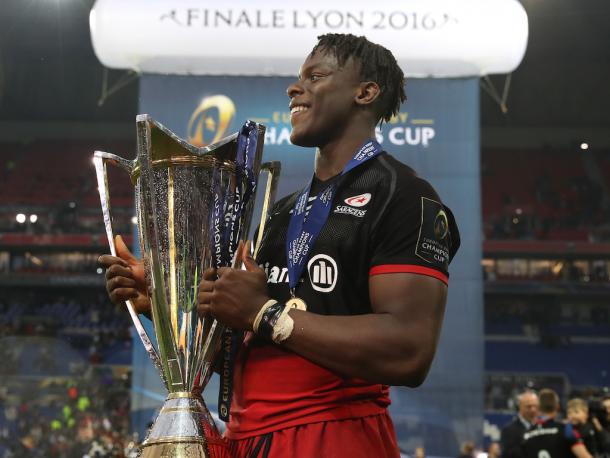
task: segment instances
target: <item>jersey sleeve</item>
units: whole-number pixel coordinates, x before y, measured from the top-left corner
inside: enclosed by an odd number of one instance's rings
[[[398,183],[394,192],[389,196],[386,206],[373,230],[373,240],[369,275],[392,273],[412,273],[430,276],[448,283],[448,267],[459,246],[459,234],[453,214],[448,207],[444,206],[430,184],[422,179],[413,177],[405,182]]]
[[[579,430],[570,423],[566,423],[564,429],[564,435],[568,442],[570,446],[583,445],[584,443],[582,436]]]

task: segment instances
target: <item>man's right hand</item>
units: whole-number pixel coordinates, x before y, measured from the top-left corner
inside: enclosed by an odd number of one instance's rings
[[[132,254],[125,244],[121,236],[117,235],[115,239],[116,250],[118,256],[106,255],[101,255],[98,261],[100,265],[106,268],[106,288],[112,302],[116,304],[122,304],[129,299],[138,313],[142,313],[146,315],[150,315],[150,302],[147,295],[144,273],[143,263]]]

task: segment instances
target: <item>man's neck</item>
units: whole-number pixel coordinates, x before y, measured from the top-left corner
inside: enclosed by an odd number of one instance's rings
[[[367,139],[375,137],[374,129],[351,129],[355,132],[348,132],[336,139],[330,141],[319,147],[316,153],[315,168],[315,174],[317,178],[323,181],[328,179],[341,173],[345,167],[353,157],[359,147],[360,148]]]

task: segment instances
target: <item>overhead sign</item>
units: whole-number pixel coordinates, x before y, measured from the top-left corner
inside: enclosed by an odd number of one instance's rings
[[[149,73],[217,75],[295,75],[304,58],[314,45],[317,36],[326,33],[351,33],[365,36],[372,41],[382,44],[392,51],[408,76],[417,77],[459,77],[511,72],[519,65],[525,52],[528,35],[527,15],[518,0],[410,0],[399,2],[390,0],[338,2],[311,0],[300,6],[279,0],[256,2],[240,0],[230,2],[225,6],[218,2],[194,0],[97,0],[90,14],[90,26],[93,45],[99,60],[108,67],[129,69]]]

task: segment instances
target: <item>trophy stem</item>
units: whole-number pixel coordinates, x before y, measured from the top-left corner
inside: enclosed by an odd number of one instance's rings
[[[169,394],[146,439],[143,443],[141,458],[218,458],[226,456],[226,445],[217,429],[213,420],[201,397],[198,393],[186,392],[175,392]]]

